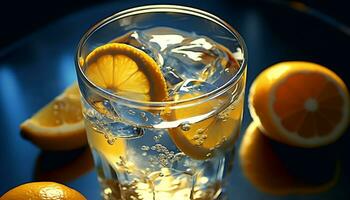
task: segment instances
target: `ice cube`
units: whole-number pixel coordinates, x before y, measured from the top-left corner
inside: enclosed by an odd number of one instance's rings
[[[156,114],[135,108],[134,108],[119,104],[119,103],[114,102],[111,104],[114,110],[118,115],[121,119],[123,121],[130,124],[137,126],[144,126],[151,127],[162,122],[162,120],[159,113]]]
[[[212,91],[216,89],[217,88],[215,85],[208,83],[207,82],[194,79],[188,79],[179,84],[174,89],[169,95],[169,99],[174,100],[182,99],[181,98],[182,96],[186,94],[190,94],[194,96],[198,96]]]
[[[153,58],[157,63],[159,66],[163,65],[163,59],[160,53],[160,45],[154,42],[151,42],[152,36],[148,34],[144,31],[133,31],[128,33],[121,37],[119,37],[112,41],[112,42],[116,42],[128,44],[137,48],[138,49],[143,51]]]

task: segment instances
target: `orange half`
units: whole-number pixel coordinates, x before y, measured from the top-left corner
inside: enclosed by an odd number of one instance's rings
[[[312,147],[325,145],[334,141],[340,137],[349,123],[349,94],[345,84],[335,73],[328,69],[317,64],[306,62],[283,62],[272,66],[260,74],[254,82],[250,90],[249,101],[250,110],[254,121],[258,122],[259,126],[264,133],[272,138],[290,145],[305,147]]]

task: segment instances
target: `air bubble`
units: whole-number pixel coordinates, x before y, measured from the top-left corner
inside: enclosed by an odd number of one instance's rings
[[[187,122],[183,123],[180,125],[180,128],[184,131],[189,131],[191,127],[191,125]]]
[[[57,119],[56,121],[55,119],[55,123],[58,124],[58,125],[62,123],[62,121]]]
[[[159,142],[160,140],[160,136],[154,136],[153,138],[155,142]]]
[[[143,121],[147,122],[148,121],[148,117],[147,117],[145,112],[141,112],[140,114],[142,118]]]
[[[111,145],[113,145],[115,143],[115,139],[113,138],[111,139],[110,137],[108,140],[107,138],[107,143]]]
[[[136,112],[132,110],[128,110],[128,113],[131,115],[135,115],[136,113]]]
[[[194,174],[194,170],[190,168],[188,168],[187,170],[186,168],[186,173],[192,175]]]
[[[199,180],[199,181],[201,184],[205,184],[208,183],[209,179],[206,177],[201,177]]]
[[[149,146],[144,145],[140,148],[142,149],[140,150],[147,151],[151,148]]]
[[[147,156],[147,152],[143,152],[142,155],[143,156]]]

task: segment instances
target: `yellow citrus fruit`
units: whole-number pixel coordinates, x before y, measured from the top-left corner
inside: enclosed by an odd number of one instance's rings
[[[290,171],[291,166],[284,162],[281,155],[274,149],[269,138],[262,134],[258,128],[256,123],[252,122],[247,129],[242,140],[239,151],[240,164],[245,176],[255,187],[264,192],[276,195],[298,194],[317,193],[330,189],[338,180],[340,172],[338,162],[331,163],[335,166],[332,170],[322,171],[322,175],[329,174],[329,178],[327,180],[319,182],[310,182],[309,178],[296,175]],[[297,162],[298,166],[305,164],[303,163]],[[315,166],[316,169],[319,166]]]
[[[60,95],[41,109],[30,118],[23,122],[20,126],[23,136],[28,139],[41,148],[45,150],[69,150],[84,146],[87,142],[86,137],[81,107],[79,89],[77,84],[74,84],[68,88]]]
[[[32,183],[27,183],[16,187],[10,190],[3,195],[0,200],[29,200],[27,199],[34,200],[73,200],[71,199],[78,200],[86,200],[86,198],[80,193],[73,189],[61,184],[53,182],[30,182]]]
[[[192,158],[200,160],[211,158],[213,153],[216,149],[225,148],[232,148],[240,129],[240,123],[243,106],[242,96],[241,98],[221,112],[203,120],[189,125],[188,128],[185,126],[169,129],[169,131],[171,138],[177,147],[184,153]],[[207,114],[215,110],[215,107],[219,107],[223,104],[224,100],[219,98],[217,99],[213,99],[206,102],[190,107],[188,107],[172,110],[170,118],[175,119],[184,119],[194,117],[196,117]],[[186,94],[181,97],[182,99],[186,99],[199,95],[193,94]]]
[[[95,49],[86,57],[84,69],[86,75],[89,79],[92,82],[96,85],[117,94],[131,99],[145,101],[164,101],[168,94],[165,80],[156,62],[148,55],[144,52],[126,44],[118,43],[108,43]]]
[[[315,147],[325,145],[331,143],[340,137],[349,123],[349,93],[343,81],[332,71],[320,65],[308,62],[296,61],[277,63],[263,71],[255,80],[250,88],[249,101],[250,112],[253,118],[258,124],[259,128],[269,137],[278,141],[291,145],[301,147]]]

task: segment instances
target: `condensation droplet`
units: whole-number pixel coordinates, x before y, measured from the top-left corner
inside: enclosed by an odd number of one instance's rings
[[[147,152],[143,152],[142,155],[143,156],[147,156]]]
[[[62,121],[58,119],[56,120],[55,121],[56,124],[61,124],[62,122]]]
[[[199,135],[194,135],[192,138],[192,140],[198,140],[199,139]]]
[[[55,110],[59,110],[59,106],[56,102],[53,106],[54,111]]]
[[[211,153],[207,153],[206,156],[208,158],[212,156],[212,154]]]
[[[187,122],[183,123],[180,125],[180,128],[184,131],[189,131],[191,127],[191,125]]]
[[[53,113],[54,115],[58,115],[59,112],[56,110],[54,110]]]
[[[204,129],[201,128],[197,130],[196,133],[199,134],[199,135],[204,133]]]

